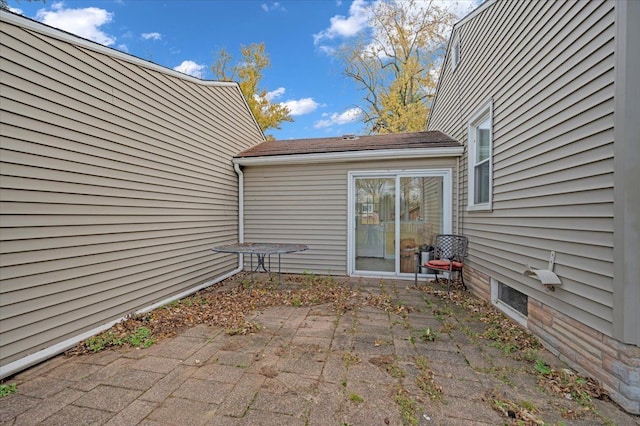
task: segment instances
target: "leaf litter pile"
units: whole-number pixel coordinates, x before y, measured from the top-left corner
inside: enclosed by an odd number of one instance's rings
[[[130,315],[125,319],[99,335],[86,340],[66,352],[68,356],[96,352],[109,348],[125,346],[134,347],[146,347],[161,339],[174,336],[183,330],[200,324],[223,327],[228,334],[247,334],[258,330],[258,325],[246,319],[246,315],[254,310],[277,306],[307,306],[330,303],[337,312],[343,312],[351,309],[361,299],[359,290],[344,286],[331,277],[316,277],[312,275],[288,276],[281,287],[276,283],[257,280],[252,285],[246,275],[239,275],[220,283],[200,291],[188,297],[171,303],[147,313]],[[367,296],[361,303],[385,309],[391,305],[389,299]],[[147,336],[141,339],[136,336]]]

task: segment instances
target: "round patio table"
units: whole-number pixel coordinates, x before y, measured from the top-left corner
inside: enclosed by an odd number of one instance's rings
[[[281,279],[281,255],[284,254],[304,251],[308,249],[308,246],[303,244],[279,243],[259,243],[246,242],[242,243],[235,243],[213,247],[211,251],[222,253],[250,254],[250,267],[252,274],[259,271],[261,269],[265,272],[271,272],[270,254],[278,254],[278,266],[279,282]],[[253,256],[256,255],[257,261],[257,265],[255,270],[253,266]],[[268,258],[268,269],[264,261]]]

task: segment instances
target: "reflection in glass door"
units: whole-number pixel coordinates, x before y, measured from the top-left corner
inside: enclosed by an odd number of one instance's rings
[[[355,185],[355,209],[356,213],[355,224],[355,239],[356,269],[361,270],[394,272],[395,268],[395,259],[393,250],[389,250],[389,235],[393,236],[395,229],[394,221],[395,211],[395,178],[356,178]]]
[[[414,253],[419,245],[432,244],[434,236],[439,233],[451,232],[451,196],[450,171],[443,170],[419,173],[389,173],[354,175],[351,181],[351,194],[350,209],[351,213],[350,230],[352,245],[350,250],[351,270],[358,273],[379,272],[392,275],[414,273],[415,262]]]
[[[400,239],[400,273],[414,273],[415,264],[414,253],[417,247],[426,244],[430,245],[435,235],[443,232],[443,202],[442,193],[443,177],[400,177],[400,215],[399,219]]]

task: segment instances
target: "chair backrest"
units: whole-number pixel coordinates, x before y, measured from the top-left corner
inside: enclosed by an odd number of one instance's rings
[[[462,235],[450,234],[438,234],[435,239],[435,248],[434,257],[437,259],[452,259],[461,262],[467,257],[468,238]]]

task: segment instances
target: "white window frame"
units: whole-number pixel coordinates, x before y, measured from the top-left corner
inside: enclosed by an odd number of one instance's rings
[[[452,180],[453,170],[449,168],[442,169],[391,170],[349,171],[347,194],[348,203],[347,210],[347,270],[349,276],[377,277],[386,275],[396,277],[413,279],[414,273],[386,272],[375,271],[367,273],[363,271],[357,271],[355,267],[355,218],[357,214],[355,210],[356,184],[356,178],[379,177],[393,177],[396,181],[396,194],[400,194],[400,177],[441,177],[443,181],[443,191],[442,195],[443,209],[443,233],[452,233],[453,201],[453,191]],[[400,222],[396,220],[395,241],[395,246],[397,250],[395,270],[400,271],[400,258],[399,254],[400,240]],[[400,197],[396,197],[395,217],[400,217]]]
[[[455,70],[460,62],[461,56],[461,47],[460,38],[456,35],[451,45],[451,63],[450,61],[452,73]]]
[[[506,303],[499,299],[498,295],[499,293],[499,281],[492,277],[490,278],[491,294],[491,300],[492,304],[502,311],[506,315],[512,319],[517,322],[525,328],[527,328],[528,320],[527,322],[527,317]]]
[[[493,106],[490,99],[472,115],[469,121],[468,128],[468,158],[467,165],[468,187],[468,197],[467,210],[473,211],[492,210],[493,180]],[[489,119],[489,151],[487,160],[489,164],[489,175],[488,202],[475,203],[475,169],[478,163],[476,161],[477,155],[477,129],[482,124]]]

